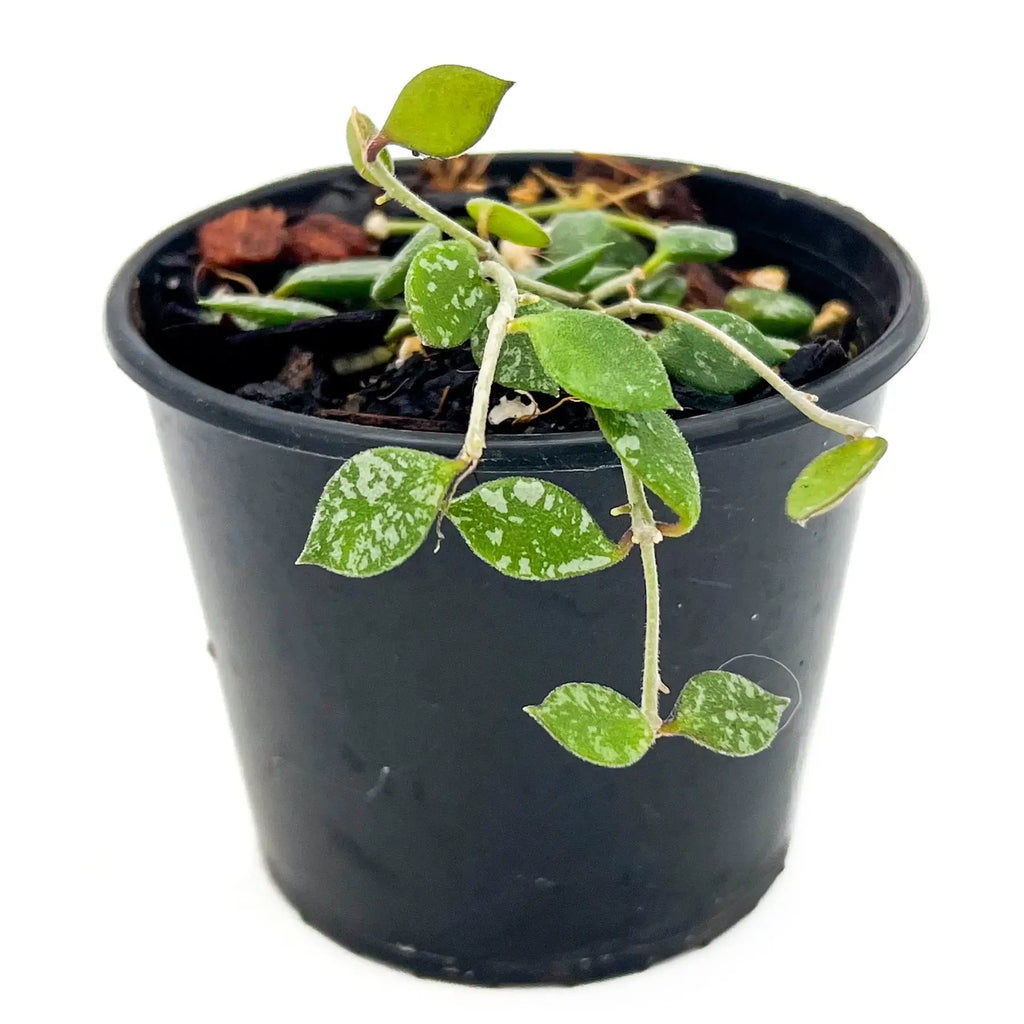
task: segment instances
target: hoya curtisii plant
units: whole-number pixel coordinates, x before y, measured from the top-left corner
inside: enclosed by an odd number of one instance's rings
[[[339,468],[323,489],[300,561],[351,577],[372,577],[400,565],[420,547],[437,521],[449,520],[479,557],[506,576],[544,583],[609,569],[638,548],[645,583],[646,630],[639,704],[597,682],[566,682],[525,711],[573,754],[596,765],[623,768],[641,759],[660,738],[681,736],[726,755],[747,756],[766,749],[775,737],[788,699],[723,669],[702,672],[685,683],[667,719],[660,716],[659,696],[669,692],[659,668],[660,606],[657,555],[659,544],[690,534],[700,516],[700,487],[694,457],[667,410],[677,409],[669,375],[711,393],[734,394],[763,379],[811,420],[845,439],[802,470],[787,498],[786,513],[799,524],[835,506],[878,463],[887,445],[868,424],[826,411],[775,372],[792,347],[777,336],[805,331],[810,321],[804,303],[784,292],[741,289],[731,296],[731,309],[691,312],[679,308],[679,276],[663,273],[677,264],[725,259],[736,250],[731,232],[687,223],[674,225],[551,204],[526,210],[481,197],[467,204],[469,223],[447,217],[414,193],[396,176],[387,146],[393,144],[442,159],[463,153],[482,137],[510,83],[464,66],[437,66],[418,74],[404,87],[381,130],[355,110],[346,129],[351,160],[362,177],[415,214],[414,234],[391,262],[373,267],[372,299],[399,307],[422,345],[443,350],[468,343],[480,367],[464,442],[456,459],[407,448],[383,447],[362,451]],[[494,382],[527,393],[565,394],[591,405],[600,429],[621,463],[625,502],[612,513],[629,517],[629,528],[620,542],[610,540],[575,496],[546,480],[524,477],[494,479],[468,490],[463,487],[485,455],[490,395]],[[314,266],[297,271],[266,303],[304,303],[332,275],[353,278],[356,272]],[[546,252],[551,262],[532,272],[513,268],[494,245],[495,238]],[[655,494],[677,518],[667,523],[656,520],[647,493]],[[641,316],[663,324],[656,334],[634,325]]]

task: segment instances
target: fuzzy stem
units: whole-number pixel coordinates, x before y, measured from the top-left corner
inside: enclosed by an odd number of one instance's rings
[[[720,343],[734,356],[753,370],[775,390],[810,420],[825,428],[849,438],[858,438],[872,435],[875,429],[869,424],[819,408],[812,396],[795,388],[743,345],[718,328],[689,312],[665,305],[645,302],[635,299],[628,299],[616,305],[605,308],[604,313],[621,318],[648,314],[689,323],[698,328]]]
[[[499,292],[498,305],[488,319],[488,334],[481,360],[478,377],[475,385],[468,429],[463,447],[459,457],[471,468],[479,462],[486,445],[486,427],[490,395],[499,356],[509,323],[516,315],[518,293],[515,281],[510,273],[502,264],[488,260],[480,265],[481,272],[497,284]]]
[[[500,257],[497,251],[489,241],[479,238],[475,233],[436,209],[405,186],[378,158],[377,159],[367,164],[368,171],[388,196],[400,203],[423,220],[434,224],[451,237],[467,242],[483,255],[487,260],[500,261]]]
[[[568,291],[518,272],[513,272],[512,276],[520,290],[559,302],[570,307],[593,306],[589,298],[581,293]]]
[[[643,484],[633,471],[623,463],[622,467],[632,522],[632,540],[640,549],[646,593],[646,623],[641,701],[641,709],[656,733],[662,724],[658,709],[659,696],[662,686],[660,671],[660,597],[655,545],[663,539],[645,495]]]
[[[623,292],[627,292],[647,276],[644,269],[640,267],[634,267],[633,269],[609,279],[596,287],[589,292],[589,299],[599,303]]]

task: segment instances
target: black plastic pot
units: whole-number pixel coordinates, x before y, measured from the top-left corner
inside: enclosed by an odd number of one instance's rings
[[[798,769],[821,689],[857,511],[856,498],[802,530],[785,519],[782,499],[799,469],[834,440],[777,397],[684,421],[704,485],[704,513],[694,535],[662,546],[664,676],[675,692],[690,675],[744,654],[776,658],[798,676],[803,697],[771,749],[748,759],[724,758],[684,740],[665,740],[630,770],[607,770],[584,764],[561,749],[520,710],[566,680],[595,681],[638,695],[643,628],[640,562],[567,582],[531,585],[502,577],[471,554],[453,529],[437,555],[428,544],[398,571],[362,582],[295,565],[321,487],[340,461],[367,447],[395,443],[454,455],[458,436],[359,427],[262,407],[206,386],[166,363],[147,345],[131,299],[137,278],[159,253],[188,245],[196,225],[237,205],[268,202],[299,206],[334,180],[354,184],[349,171],[335,169],[272,185],[196,215],[149,243],[127,263],[113,285],[106,316],[117,364],[148,391],[212,640],[266,862],[276,883],[309,923],[354,950],[430,975],[485,983],[574,982],[628,972],[711,940],[752,909],[784,865]],[[691,182],[710,222],[737,230],[741,253],[788,265],[797,292],[849,299],[875,341],[858,359],[815,384],[823,406],[876,421],[885,382],[912,356],[925,331],[926,303],[920,277],[908,257],[890,238],[853,211],[796,189],[732,173],[704,170]],[[599,434],[493,437],[480,476],[514,473],[544,476],[570,489],[617,535],[606,511],[624,500],[621,474]],[[733,666],[777,692],[799,696],[789,675],[769,661],[745,659]],[[565,173],[570,156],[504,157],[494,165],[516,176],[538,159]]]

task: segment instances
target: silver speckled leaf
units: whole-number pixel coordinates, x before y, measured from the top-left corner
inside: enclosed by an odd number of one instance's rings
[[[419,547],[431,529],[447,490],[464,464],[429,453],[397,447],[384,447],[362,451],[347,462],[329,479],[318,502],[308,538],[296,564],[315,564],[344,576],[369,577],[388,571],[408,559]]]
[[[553,690],[540,705],[524,708],[556,741],[581,760],[604,767],[626,767],[638,761],[651,748],[655,738],[650,724],[639,708],[615,690],[594,683],[567,683]]]
[[[524,580],[557,580],[585,574],[609,567],[622,559],[624,551],[608,539],[586,509],[575,497],[556,485],[536,478],[510,477],[489,481],[451,502],[448,515],[477,555],[503,574]]]

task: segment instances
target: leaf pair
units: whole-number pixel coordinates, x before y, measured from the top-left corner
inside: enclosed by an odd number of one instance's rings
[[[553,690],[541,704],[523,709],[559,743],[580,759],[604,767],[628,767],[644,756],[659,736],[683,736],[720,754],[737,757],[749,756],[765,750],[777,735],[782,713],[790,700],[771,693],[750,680],[718,669],[693,676],[682,690],[670,719],[655,733],[653,726],[638,706],[611,688],[591,683],[567,683]]]
[[[389,260],[366,257],[333,262],[313,263],[300,268],[285,277],[272,295],[235,294],[216,296],[198,301],[200,306],[217,312],[230,314],[246,328],[258,328],[282,326],[302,320],[334,316],[336,310],[321,304],[327,302],[349,306],[363,304],[374,295],[376,282],[390,266]]]
[[[374,577],[401,564],[419,548],[443,507],[445,497],[464,463],[417,450],[389,447],[362,451],[343,465],[329,480],[316,507],[313,523],[297,564],[315,564],[346,577]],[[586,574],[615,564],[627,553],[607,537],[579,501],[562,488],[541,479],[514,477],[490,481],[451,501],[444,510],[476,555],[504,574],[520,580],[558,580]]]

